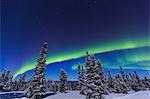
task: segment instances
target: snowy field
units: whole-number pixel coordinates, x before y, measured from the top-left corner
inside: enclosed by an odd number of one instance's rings
[[[138,92],[132,92],[128,94],[112,94],[105,96],[105,99],[150,99],[150,91],[142,91]]]
[[[106,98],[104,99],[150,99],[150,91],[142,91],[138,92],[131,92],[128,94],[113,94],[115,93],[107,95],[103,96]],[[85,99],[85,96],[84,95],[80,95],[79,92],[80,91],[70,91],[67,93],[59,93],[51,95],[43,99]],[[15,92],[2,92],[4,93],[0,93],[0,95],[4,95],[5,94],[6,95],[7,94],[11,94]],[[29,99],[25,97],[21,97],[23,98],[14,98],[13,99]],[[0,99],[7,99],[7,98],[6,98],[5,98],[1,96]],[[14,93],[19,93],[19,94],[23,92],[16,92]],[[12,98],[9,98],[8,99],[11,99],[12,99]]]
[[[132,92],[129,94],[113,94],[103,96],[106,98],[104,99],[150,99],[150,91],[141,91],[139,92],[134,93]],[[79,91],[71,91],[65,94],[66,93],[63,93],[58,94],[51,96],[50,96],[44,99],[85,99],[85,96],[79,94]]]

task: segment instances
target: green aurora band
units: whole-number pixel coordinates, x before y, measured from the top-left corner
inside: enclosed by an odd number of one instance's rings
[[[121,55],[123,57],[117,58],[115,60],[118,64],[119,65],[114,64],[110,64],[110,62],[103,60],[100,59],[101,62],[104,69],[105,68],[117,69],[121,66],[120,65],[127,69],[133,69],[146,70],[150,71],[150,66],[149,68],[150,64],[150,53],[149,53],[142,51],[143,52],[139,51],[141,52],[138,51],[138,56],[136,53],[132,53],[132,55],[130,51],[130,54],[124,54],[123,56]],[[71,67],[72,70],[77,70],[78,68],[78,64],[73,64]],[[129,66],[132,64],[138,64],[138,67],[133,65],[134,66]],[[81,63],[79,64],[83,64],[85,63]]]
[[[85,52],[88,50],[91,53],[96,53],[94,54],[99,53],[108,52],[116,50],[119,50],[130,49],[142,47],[150,46],[150,42],[149,39],[137,39],[132,41],[130,40],[124,40],[116,42],[112,42],[110,45],[110,43],[106,43],[102,45],[103,44],[96,44],[96,46],[92,46],[78,50],[79,51],[72,51],[64,53],[58,53],[55,55],[51,56],[47,58],[47,62],[45,63],[49,64],[57,62],[59,62],[63,61],[77,58],[85,56]],[[29,70],[34,69],[35,63],[35,61],[31,61],[27,63],[23,65],[22,65],[20,69],[13,74],[14,78],[18,75],[23,73]],[[135,61],[136,62],[146,60],[150,60],[150,56],[145,57],[143,54],[141,57],[135,57],[137,56],[130,57],[131,59],[131,61]],[[146,70],[150,70],[150,68],[145,68]],[[114,66],[113,68],[115,68]]]

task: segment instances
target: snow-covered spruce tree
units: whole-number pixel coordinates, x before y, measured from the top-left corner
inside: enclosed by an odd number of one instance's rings
[[[94,80],[95,78],[95,84],[97,88],[96,90],[98,91],[98,95],[101,94],[107,94],[108,96],[108,90],[106,84],[103,83],[100,76],[97,74],[96,73]]]
[[[26,76],[24,73],[20,78],[18,84],[18,90],[23,91],[25,90],[26,86],[25,78]]]
[[[46,82],[45,76],[45,72],[46,60],[46,56],[47,52],[48,44],[49,43],[45,42],[42,47],[41,50],[39,57],[37,60],[37,65],[35,66],[34,73],[32,77],[29,82],[29,86],[27,91],[26,96],[32,99],[42,99],[42,96],[45,92],[45,80]]]
[[[55,82],[53,80],[52,85],[52,90],[53,92],[57,92],[59,89],[59,85]]]
[[[125,77],[127,82],[131,81],[130,80],[129,75],[126,75]]]
[[[13,76],[9,73],[11,72],[7,70],[3,70],[5,71],[0,75],[0,91],[10,91],[12,86],[12,80]]]
[[[104,94],[108,94],[109,93],[108,90],[108,86],[107,79],[104,74],[102,66],[100,62],[101,61],[97,61],[97,70],[99,77],[99,78],[101,81],[100,80],[101,84],[100,86],[104,89],[103,90]]]
[[[79,90],[79,86],[78,82],[74,81],[68,81],[68,90]]]
[[[120,65],[120,72],[122,79],[122,80],[126,82],[124,70]]]
[[[135,91],[146,90],[146,89],[145,85],[144,85],[139,77],[136,72],[135,70],[134,72],[134,76],[133,74],[134,79],[133,83],[134,82],[133,86],[134,84],[134,89]]]
[[[107,79],[108,87],[108,91],[111,93],[115,92],[115,85],[114,87],[115,83],[113,77],[109,69],[108,72],[108,81]]]
[[[131,80],[129,77],[130,76],[126,74],[125,76],[126,82],[125,82],[129,92],[131,89],[132,91]]]
[[[121,83],[124,84],[122,85],[126,87],[128,91],[132,89],[131,86],[130,81],[128,75],[125,74],[124,70],[120,65],[120,71]]]
[[[78,78],[79,90],[81,90],[81,67],[79,63],[78,68]]]
[[[15,80],[12,84],[11,90],[14,91],[18,91],[18,82]]]
[[[80,94],[85,95],[86,95],[86,82],[85,71],[83,67],[84,66],[81,66],[81,69],[80,74],[81,72],[80,76],[81,74],[80,83],[81,87],[80,92]]]
[[[136,91],[137,90],[136,87],[136,82],[137,82],[135,78],[135,75],[131,73],[129,73],[130,79],[131,77],[130,84],[130,85],[133,91],[134,89]]]
[[[68,83],[68,90],[71,90],[69,91],[73,90],[73,84],[69,82]]]
[[[78,82],[70,81],[72,83],[70,83],[71,85],[71,89],[74,90],[79,90],[78,86]]]
[[[143,81],[143,85],[144,84],[146,88],[150,90],[150,80],[147,79],[147,77],[144,77]]]
[[[132,81],[134,78],[133,76],[130,72],[129,75]]]
[[[46,91],[53,91],[52,88],[53,90],[52,85],[52,80],[48,80],[46,83]]]
[[[103,99],[102,92],[103,94],[103,91],[99,77],[100,76],[96,73],[96,69],[97,69],[95,61],[96,61],[94,55],[89,55],[87,51],[86,62],[85,68],[86,78],[86,84],[85,82],[86,86],[86,99]]]
[[[67,88],[67,82],[68,84],[67,78],[67,74],[65,70],[61,68],[60,71],[60,76],[59,87],[59,91],[62,93],[66,92]]]
[[[106,83],[106,77],[104,75],[102,66],[99,60],[97,63],[98,68],[97,66],[97,74],[100,75],[100,79],[102,80],[102,83]]]
[[[131,84],[132,90],[136,91],[145,90],[146,90],[146,88],[144,84],[143,85],[142,81],[138,76],[136,72],[136,70],[133,74],[129,73],[131,78]]]
[[[128,93],[128,89],[125,83],[121,78],[119,74],[117,75],[116,76],[114,81],[115,81],[114,89],[115,87],[115,92],[118,93]]]

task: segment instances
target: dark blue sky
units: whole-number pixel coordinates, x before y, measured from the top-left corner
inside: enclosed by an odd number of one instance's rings
[[[97,44],[101,44],[110,43],[124,39],[130,40],[131,41],[137,39],[144,39],[149,37],[148,30],[148,0],[41,0],[1,0],[1,16],[2,20],[1,29],[1,55],[0,70],[6,69],[10,69],[13,73],[24,64],[34,57],[39,53],[41,42],[47,40],[49,44],[49,55],[53,55],[57,54],[61,52],[66,52],[72,50],[78,50],[81,48],[93,46]]]

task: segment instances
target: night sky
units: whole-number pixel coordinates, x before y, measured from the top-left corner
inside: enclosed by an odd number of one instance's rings
[[[41,45],[44,41],[48,41],[49,46],[48,51],[48,58],[47,64],[68,60],[81,57],[85,55],[85,51],[89,50],[92,53],[99,53],[125,49],[133,49],[143,47],[150,47],[149,35],[148,6],[148,0],[2,0],[1,11],[1,47],[0,72],[5,69],[9,69],[16,76],[28,70],[33,69],[35,61],[38,57]],[[144,55],[143,55],[140,61],[146,60],[150,61],[150,57],[147,56],[148,52],[147,53],[143,51]],[[138,56],[138,52],[136,55]]]

